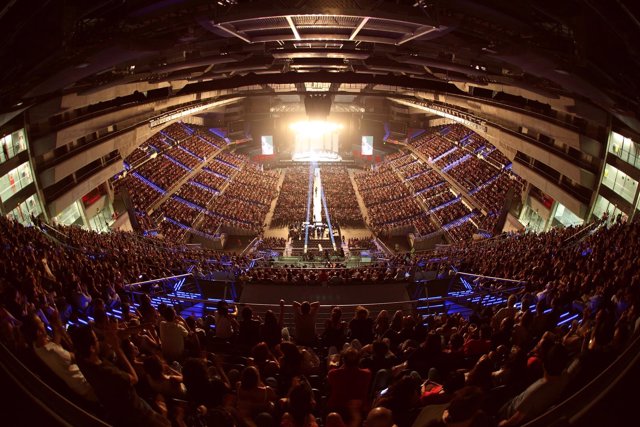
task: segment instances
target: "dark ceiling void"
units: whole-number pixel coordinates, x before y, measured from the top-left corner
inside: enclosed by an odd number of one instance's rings
[[[0,112],[5,112],[67,93],[85,92],[132,83],[169,83],[175,92],[185,93],[255,84],[321,82],[395,85],[429,91],[452,91],[466,84],[466,94],[473,96],[473,87],[507,93],[496,88],[517,88],[553,98],[578,98],[625,117],[622,121],[636,124],[640,107],[640,63],[636,41],[640,39],[640,24],[630,0],[505,1],[431,0],[309,0],[249,1],[153,0],[51,1],[22,0],[8,3],[0,12],[3,37],[0,43]]]

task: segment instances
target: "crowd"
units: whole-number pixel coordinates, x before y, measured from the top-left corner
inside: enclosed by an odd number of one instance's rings
[[[221,191],[222,188],[226,183],[228,179],[223,177],[218,173],[214,173],[213,169],[217,163],[211,163],[209,167],[205,167],[192,178],[192,181],[203,185],[217,192]]]
[[[286,265],[274,267],[260,267],[252,269],[241,274],[238,279],[243,283],[257,282],[262,283],[283,283],[303,285],[338,285],[362,283],[379,283],[393,281],[406,281],[405,274],[411,269],[406,266],[388,266],[381,263],[365,267],[355,268],[315,268],[295,267]]]
[[[196,135],[192,135],[186,139],[181,142],[180,147],[181,147],[198,157],[202,161],[211,158],[219,150],[218,146],[211,143]]]
[[[448,224],[472,212],[460,201],[458,201],[449,205],[444,208],[438,210],[433,213],[438,219],[443,226]]]
[[[501,172],[491,166],[486,162],[475,157],[470,157],[470,158],[447,171],[448,174],[467,191],[470,191],[485,183],[500,173]]]
[[[527,281],[522,289],[501,306],[478,306],[468,318],[452,313],[423,317],[403,311],[370,313],[364,306],[348,311],[335,306],[323,326],[317,327],[319,302],[281,302],[278,312],[258,313],[249,306],[239,307],[237,315],[221,300],[212,316],[182,318],[171,305],[154,306],[144,297],[137,307],[131,304],[121,285],[148,275],[157,277],[182,270],[192,261],[212,256],[203,252],[181,252],[171,245],[161,248],[128,233],[99,234],[61,226],[60,232],[69,236],[65,246],[56,243],[35,227],[28,228],[0,218],[0,243],[6,252],[0,265],[1,313],[1,340],[25,362],[44,366],[68,388],[66,392],[114,425],[245,426],[316,426],[322,419],[327,426],[410,427],[416,422],[426,426],[516,426],[534,418],[599,375],[639,332],[640,298],[640,223],[625,224],[619,219],[608,227],[602,226],[578,241],[571,239],[580,228],[555,229],[548,233],[508,235],[499,240],[455,245],[440,252],[463,271]],[[258,268],[246,271],[240,279],[308,283],[396,280],[420,260],[407,256],[392,260],[394,264],[366,269],[337,269]],[[86,312],[93,314],[90,324],[65,328],[66,321]],[[284,311],[293,313],[292,327],[284,328]],[[566,312],[575,313],[573,322],[561,324]],[[111,307],[119,307],[121,320],[109,315]],[[230,261],[242,265],[242,258]]]
[[[347,241],[347,245],[350,250],[359,249],[377,250],[377,247],[372,237],[367,237],[365,238],[349,238]]]
[[[251,203],[255,203],[266,207],[265,215],[277,193],[277,185],[279,176],[277,172],[263,172],[247,166],[234,177],[224,194],[229,197]]]
[[[171,148],[163,154],[173,160],[178,162],[185,167],[190,171],[194,169],[202,162],[200,159],[190,152],[185,150],[181,145]]]
[[[427,135],[423,135],[411,141],[411,145],[429,159],[433,160],[451,150],[455,148],[455,145],[437,133]]]
[[[163,193],[148,185],[143,181],[132,174],[128,174],[128,175],[114,182],[114,187],[115,193],[122,191],[127,191],[133,204],[135,210],[142,212],[146,212],[149,207],[161,198]]]
[[[283,238],[271,237],[263,237],[260,241],[256,246],[257,250],[276,249],[284,249],[287,243],[287,239]]]
[[[405,179],[411,179],[428,172],[433,169],[427,164],[423,163],[420,161],[416,161],[411,163],[410,163],[399,169],[400,172]]]
[[[363,226],[364,224],[361,212],[356,197],[346,166],[335,165],[331,166],[321,166],[321,181],[330,217],[333,224],[337,223],[343,226]]]
[[[175,195],[183,199],[191,202],[203,208],[206,208],[211,200],[217,193],[208,189],[206,189],[201,186],[196,185],[190,182],[187,182],[179,188]]]
[[[467,135],[472,133],[467,127],[463,125],[458,123],[454,123],[445,127],[441,132],[443,136],[452,141],[457,142],[463,139]]]
[[[184,140],[190,137],[192,132],[191,128],[184,124],[180,122],[176,122],[163,129],[160,133],[161,134],[168,137],[174,141],[175,143],[179,143]]]
[[[288,167],[285,171],[285,177],[279,193],[277,202],[271,223],[274,226],[278,226],[282,227],[301,222],[306,219],[307,205],[309,189],[309,166],[303,165],[299,166]]]
[[[199,137],[209,143],[217,147],[221,148],[226,145],[225,141],[217,135],[214,134],[207,129],[203,127],[198,126],[194,126],[193,131],[194,129],[194,135]]]
[[[465,241],[471,240],[473,235],[477,232],[478,228],[470,221],[467,221],[448,229],[448,232],[451,236],[456,242]]]
[[[403,175],[402,169],[398,170],[392,164],[400,162],[405,168],[413,169],[414,165],[420,165],[411,156],[400,152],[387,157],[384,162],[374,170],[355,175],[355,180],[368,212],[369,218],[369,227],[376,233],[388,235],[395,229],[406,227],[414,230],[420,235],[427,235],[437,230],[436,226],[423,209],[411,190],[407,186],[407,182],[416,190],[416,184],[423,184],[429,187],[437,184],[440,180],[437,174],[433,175],[429,172],[423,172],[414,179],[403,182],[398,174]]]

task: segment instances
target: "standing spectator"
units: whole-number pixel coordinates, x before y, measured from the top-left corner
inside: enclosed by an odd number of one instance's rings
[[[333,307],[330,318],[325,321],[325,329],[322,336],[323,345],[327,348],[334,347],[338,350],[341,350],[346,340],[346,334],[347,324],[341,319],[342,311],[339,307]]]
[[[373,341],[374,335],[373,329],[374,327],[374,321],[369,316],[369,312],[364,306],[357,306],[354,318],[349,322],[350,338],[352,340],[357,339],[363,346],[369,344]]]
[[[316,301],[312,303],[305,301],[301,303],[294,301],[293,305],[295,325],[295,334],[296,342],[300,345],[311,346],[315,345],[317,341],[316,326],[316,316],[320,303]]]
[[[250,306],[245,306],[241,312],[242,319],[239,323],[238,345],[245,351],[249,350],[260,341],[260,335],[261,323],[259,319],[254,318],[253,311]]]
[[[285,301],[281,298],[279,316],[278,319],[270,309],[265,314],[265,319],[260,328],[260,339],[266,343],[272,349],[282,341],[282,328],[283,322]]]

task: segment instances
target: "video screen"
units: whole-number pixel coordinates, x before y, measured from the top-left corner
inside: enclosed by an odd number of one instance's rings
[[[362,136],[362,155],[373,155],[373,136]]]
[[[261,137],[262,152],[263,155],[273,155],[274,153],[273,140],[273,136],[269,135],[266,135]]]

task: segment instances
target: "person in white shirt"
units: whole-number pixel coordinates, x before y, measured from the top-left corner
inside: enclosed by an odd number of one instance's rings
[[[215,328],[216,337],[225,340],[232,338],[239,329],[239,325],[235,318],[233,318],[229,312],[228,303],[222,299],[216,306],[215,320],[216,330]]]
[[[85,378],[75,362],[74,354],[66,350],[61,344],[64,334],[64,330],[56,312],[53,314],[50,321],[53,329],[54,335],[52,340],[47,333],[44,322],[34,313],[27,317],[23,326],[23,331],[26,337],[29,341],[36,355],[53,373],[67,384],[71,390],[88,401],[97,402],[97,399],[91,386]]]
[[[185,346],[185,339],[189,333],[185,326],[180,323],[176,316],[175,310],[171,307],[169,307],[163,312],[165,320],[160,322],[160,333],[161,345],[164,358],[170,362],[182,359]]]

